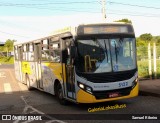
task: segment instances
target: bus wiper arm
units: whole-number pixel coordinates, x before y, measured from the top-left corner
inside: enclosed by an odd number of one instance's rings
[[[115,51],[116,59],[116,63],[118,63],[118,57],[117,52],[118,52],[116,44],[115,45]]]
[[[104,39],[105,48],[105,52],[107,56],[107,63],[108,61],[108,50],[107,49],[105,40]]]

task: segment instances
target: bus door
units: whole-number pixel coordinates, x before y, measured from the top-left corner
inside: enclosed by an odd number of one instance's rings
[[[67,96],[70,98],[75,99],[75,78],[74,80],[75,77],[74,72],[74,68],[72,64],[67,64],[66,67],[66,82],[67,92]]]
[[[36,60],[37,62],[36,66],[37,74],[36,73],[37,77],[37,87],[41,89],[43,89],[43,82],[42,75],[41,62],[41,49],[42,51],[41,43],[36,43],[35,45],[36,51],[35,49],[36,54],[35,52],[36,56]]]
[[[62,74],[66,77],[64,77],[66,80],[66,87],[67,97],[74,100],[76,99],[75,90],[75,75],[74,68],[71,57],[70,56],[70,49],[71,39],[65,39],[65,41],[63,41],[63,46],[65,47],[63,51],[62,49],[62,53],[63,63],[65,63],[65,65],[63,65],[63,73],[65,74]]]

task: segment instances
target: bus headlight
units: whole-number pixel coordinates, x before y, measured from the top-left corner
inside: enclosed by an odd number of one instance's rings
[[[79,82],[79,87],[82,89],[84,89],[84,85],[80,83]]]
[[[138,76],[135,80],[136,83],[139,82]]]
[[[86,85],[79,82],[78,83],[79,88],[80,88],[85,91],[91,94],[92,94],[92,88]]]

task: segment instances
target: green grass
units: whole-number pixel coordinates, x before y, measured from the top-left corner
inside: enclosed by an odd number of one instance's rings
[[[14,57],[0,57],[0,63],[3,64],[14,64]]]
[[[140,78],[149,78],[148,65],[148,60],[142,60],[144,61],[140,61],[136,62],[138,63],[138,74]],[[160,60],[157,60],[157,77],[160,78]],[[154,78],[154,75],[153,72],[154,74],[153,69],[153,59],[152,61],[152,75]]]

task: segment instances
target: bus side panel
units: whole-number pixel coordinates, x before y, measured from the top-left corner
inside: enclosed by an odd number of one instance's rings
[[[18,61],[15,60],[14,62],[15,74],[16,79],[20,82],[22,82],[22,74],[21,67],[21,63],[22,62]]]
[[[23,82],[25,82],[25,77],[27,73],[28,77],[29,81],[30,79],[30,86],[37,88],[37,84],[36,81],[37,81],[36,77],[37,79],[36,74],[36,66],[34,62],[22,62],[22,68],[23,78]]]
[[[30,82],[30,86],[35,87],[33,88],[37,88],[37,80],[36,71],[36,67],[35,62],[29,62],[30,66],[31,72],[29,75]],[[38,71],[37,70],[37,72],[38,72]]]
[[[42,78],[41,78],[43,82],[43,85],[44,91],[49,93],[54,94],[54,83],[56,79],[61,83],[63,82],[62,79],[63,81],[62,76],[62,67],[61,63],[42,63],[41,67],[42,69]]]

